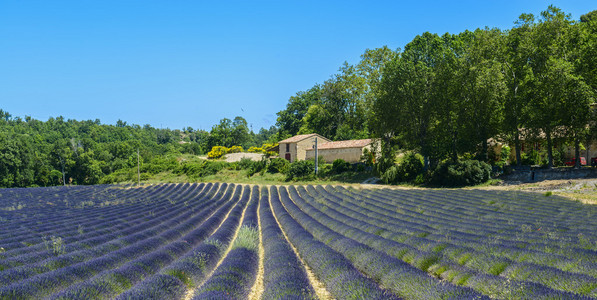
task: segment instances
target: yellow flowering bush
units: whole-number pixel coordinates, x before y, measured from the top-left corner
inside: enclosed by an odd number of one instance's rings
[[[227,148],[223,146],[214,146],[211,151],[208,152],[207,157],[210,159],[215,159],[219,158],[228,153],[228,148]]]
[[[265,150],[262,148],[251,146],[248,150],[248,152],[253,153],[265,153]]]
[[[238,153],[243,152],[243,150],[242,146],[232,146],[230,149],[229,147],[227,153]]]

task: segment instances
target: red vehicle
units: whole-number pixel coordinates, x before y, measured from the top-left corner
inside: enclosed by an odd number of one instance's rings
[[[574,158],[570,160],[566,162],[565,161],[565,165],[570,166],[575,166],[576,158]],[[582,166],[588,165],[585,157],[581,157],[581,158],[580,162]],[[596,159],[597,159],[597,158],[593,158],[592,161]]]

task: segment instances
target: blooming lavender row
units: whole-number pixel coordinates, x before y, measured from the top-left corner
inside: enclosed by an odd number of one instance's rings
[[[241,188],[238,186],[233,196],[229,199],[222,199],[225,201],[222,206],[217,207],[213,207],[208,211],[192,218],[199,220],[213,212],[203,223],[179,239],[136,259],[130,260],[118,268],[105,271],[84,282],[75,285],[51,297],[54,299],[69,299],[112,298],[141,281],[143,278],[154,274],[164,267],[190,251],[191,249],[204,240],[215,230],[232,207],[239,201]]]
[[[88,231],[94,228],[88,228],[98,225],[99,228],[107,228],[104,220],[116,217],[121,218],[123,212],[131,207],[110,208],[111,212],[103,208],[84,211],[77,209],[69,208],[64,210],[57,214],[61,219],[61,223],[52,225],[51,221],[46,219],[39,225],[33,225],[21,222],[20,227],[27,228],[27,232],[13,232],[13,239],[9,239],[5,239],[3,243],[5,249],[22,249],[29,249],[32,244],[40,243],[41,239],[40,236],[47,235],[57,235],[65,238],[71,235],[77,236],[80,230],[84,228]],[[4,255],[8,255],[12,252],[8,250]],[[38,218],[36,223],[40,222]],[[64,215],[68,213],[68,217]]]
[[[498,295],[503,290],[495,290],[495,287],[505,287],[507,278],[495,277],[490,281],[486,278],[496,275],[491,269],[496,266],[503,268],[502,262],[498,260],[486,261],[484,265],[477,261],[481,268],[468,269],[471,265],[462,266],[451,261],[445,257],[447,253],[469,253],[475,250],[456,247],[448,243],[437,242],[423,238],[414,238],[402,240],[399,236],[395,236],[391,230],[396,228],[389,224],[368,215],[361,214],[357,211],[363,209],[358,206],[352,206],[344,201],[343,205],[335,205],[333,195],[329,195],[325,200],[334,208],[319,209],[327,215],[346,224],[356,227],[369,233],[370,245],[379,250],[398,257],[423,270],[430,271],[435,275],[454,283],[469,285],[462,278],[472,279],[481,276],[492,286],[474,286],[479,290],[491,295]],[[545,295],[541,290],[552,292],[544,287],[538,290],[536,286],[528,283],[518,283],[514,281],[509,284],[526,290],[527,295]],[[314,189],[310,188],[311,195],[317,194]],[[492,274],[488,276],[482,273],[488,270]],[[380,226],[372,226],[366,222]],[[411,243],[414,239],[418,243]],[[318,190],[324,191],[320,186]],[[347,196],[341,199],[347,200]],[[361,233],[358,237],[363,238]],[[404,242],[400,244],[397,240]],[[319,201],[313,205],[318,205]]]
[[[463,202],[456,205],[452,205],[443,199],[435,199],[435,195],[421,195],[422,199],[412,195],[412,193],[399,194],[394,196],[383,191],[376,191],[370,193],[367,198],[369,203],[382,207],[387,210],[392,209],[397,210],[397,216],[402,219],[411,220],[417,223],[423,221],[428,227],[432,231],[447,225],[448,226],[458,222],[459,227],[454,227],[457,233],[464,233],[478,225],[478,220],[469,220],[480,214],[487,214],[488,210],[480,209],[476,211],[472,211],[467,208],[473,207],[472,203]],[[471,230],[469,233],[470,237],[482,238],[482,236]],[[497,230],[490,233],[496,234]]]
[[[589,275],[593,277],[597,274],[596,259],[596,252],[591,250],[572,248],[561,248],[558,246],[550,246],[544,243],[538,244],[536,243],[532,244],[525,242],[524,237],[518,243],[509,244],[501,240],[479,241],[472,241],[465,236],[452,232],[448,232],[451,241],[460,245],[477,249],[482,249],[494,256],[503,257],[509,260],[514,260],[520,262],[544,265],[567,272],[583,274]],[[477,232],[484,233],[483,224],[478,224]],[[430,234],[428,238],[432,237],[439,239],[441,235]],[[559,273],[556,269],[554,273]]]
[[[129,260],[139,257],[173,241],[190,231],[207,216],[204,216],[198,220],[193,217],[202,213],[201,211],[197,212],[191,211],[180,216],[181,219],[173,219],[165,221],[161,226],[166,230],[158,235],[150,236],[143,240],[109,253],[105,255],[53,271],[34,276],[26,280],[0,288],[0,297],[4,296],[14,298],[37,298],[46,296],[79,281],[85,280],[101,272],[115,267]],[[225,196],[226,198],[230,197],[231,192],[227,192]],[[128,237],[124,237],[120,240],[126,241]]]
[[[250,201],[244,215],[243,221],[241,225],[242,226],[257,228],[258,224],[257,208],[259,204],[260,195],[260,191],[259,187],[255,185],[251,188],[250,192],[251,196]],[[247,193],[249,187],[247,185]]]
[[[116,299],[177,299],[183,297],[187,291],[200,285],[215,267],[229,243],[237,229],[244,210],[250,198],[247,187],[245,185],[241,200],[225,218],[226,218],[212,235],[190,251],[171,264],[165,267],[156,274],[148,277],[127,291],[119,295]]]
[[[597,226],[597,222],[589,216],[596,214],[595,208],[559,199],[555,197],[550,197],[551,205],[543,196],[539,196],[516,192],[508,194],[493,194],[487,190],[484,199],[475,197],[475,191],[446,191],[444,195],[429,192],[425,197],[424,201],[417,201],[417,205],[423,210],[423,214],[431,214],[436,218],[448,223],[458,221],[459,228],[468,228],[472,231],[479,227],[479,223],[483,223],[483,231],[496,233],[498,237],[506,239],[513,236],[508,233],[514,230],[520,230],[521,225],[546,229],[553,226],[557,234],[552,237],[574,237],[580,232],[595,237],[595,230],[587,230]],[[524,234],[524,241],[544,242],[543,232],[539,230],[530,230]],[[390,196],[389,200],[400,200],[403,193],[399,193],[388,191],[379,191],[373,193]],[[450,210],[443,208],[446,206],[456,208],[456,210]],[[415,195],[412,199],[416,201],[421,195]],[[408,194],[414,194],[411,190]],[[435,204],[441,204],[440,208]],[[403,203],[399,205],[404,208]],[[563,241],[559,239],[558,244]]]
[[[66,221],[63,218],[63,213],[71,210],[84,200],[112,200],[115,198],[123,198],[125,203],[133,203],[138,199],[133,196],[143,194],[151,197],[152,190],[158,192],[167,188],[172,188],[176,185],[166,185],[147,188],[147,191],[139,189],[132,189],[126,190],[109,188],[105,186],[93,186],[85,187],[85,193],[79,192],[72,192],[70,187],[59,188],[55,194],[42,196],[38,199],[31,199],[32,195],[23,201],[28,215],[19,220],[13,219],[10,221],[15,221],[14,228],[6,227],[7,232],[0,229],[0,232],[10,233],[20,229],[21,225],[31,227],[42,226],[39,228],[44,228],[62,224]],[[96,214],[100,211],[109,211],[110,207],[105,207],[91,212]],[[15,210],[12,214],[17,217],[19,210]],[[43,224],[39,223],[40,218],[44,220]],[[0,202],[6,202],[5,199],[0,199]],[[107,189],[114,192],[106,193]]]
[[[354,267],[350,261],[341,254],[333,250],[325,244],[319,241],[300,224],[288,212],[280,200],[288,197],[285,187],[270,187],[270,194],[271,207],[276,218],[292,244],[296,247],[303,260],[311,267],[318,279],[324,283],[328,291],[335,297],[339,299],[396,299],[395,296],[382,289],[372,280],[364,276]]]
[[[64,238],[63,234],[59,232],[55,234],[61,237],[65,247],[64,252],[67,253],[83,248],[89,248],[119,235],[128,235],[132,234],[131,227],[138,225],[143,225],[138,228],[143,229],[153,225],[146,221],[146,213],[150,208],[145,209],[133,208],[125,208],[118,212],[114,216],[109,215],[104,218],[94,220],[86,224],[86,227],[71,225],[66,228],[75,228],[75,231],[82,231],[74,238]],[[29,263],[39,261],[52,255],[47,250],[44,244],[40,244],[21,250],[6,251],[7,257],[12,256],[16,256],[12,259],[8,259],[3,262],[5,269],[20,264],[24,261]],[[169,210],[164,209],[166,208],[174,209],[178,207],[171,206],[169,207],[165,206],[159,206],[150,209],[155,209],[160,211],[152,217],[158,219]],[[101,224],[101,229],[96,229],[87,227],[95,224]],[[203,193],[197,193],[190,199],[193,200],[202,196]],[[105,219],[118,219],[111,222],[106,222]],[[182,204],[177,208],[183,208]],[[38,236],[36,240],[42,240]]]
[[[0,282],[4,285],[12,283],[40,274],[95,258],[120,249],[128,245],[142,241],[158,234],[163,231],[168,229],[168,225],[164,223],[165,221],[179,218],[191,212],[185,206],[178,209],[171,211],[159,218],[131,227],[124,231],[117,232],[94,240],[95,247],[89,247],[93,244],[89,241],[73,246],[74,247],[79,246],[83,249],[57,256],[52,256],[46,252],[38,258],[25,256],[22,262],[27,264],[23,266],[5,270],[0,273]],[[199,207],[204,206],[205,202],[212,200],[217,187],[213,187],[205,196],[204,194],[200,201],[192,202]],[[220,198],[223,194],[224,186],[219,192]],[[49,259],[40,260],[49,256]]]
[[[431,252],[419,251],[392,240],[387,240],[372,233],[379,229],[362,221],[337,212],[334,208],[326,207],[321,213],[315,212],[309,207],[312,215],[317,214],[323,219],[327,219],[326,224],[331,224],[336,228],[340,228],[339,232],[345,233],[359,241],[370,245],[376,249],[398,257],[424,270],[430,268],[435,270],[437,275],[451,282],[465,285],[485,294],[500,298],[505,297],[514,289],[522,292],[527,296],[533,298],[541,298],[551,296],[556,296],[560,298],[574,298],[578,296],[572,293],[562,292],[551,289],[539,284],[518,281],[482,273],[490,269],[485,267],[502,266],[503,261],[487,259],[483,262],[483,258],[488,258],[482,253],[477,253],[477,259],[473,264],[467,263],[466,266],[461,266],[442,257],[442,252],[464,251],[449,245],[435,246],[435,251]],[[308,187],[311,193],[302,197],[306,199],[314,195],[322,196],[312,187]],[[320,202],[312,198],[309,202],[316,206],[320,206]],[[329,195],[324,200],[333,201],[333,195]],[[368,232],[360,232],[354,228],[360,228]],[[316,189],[326,192],[320,186]],[[345,208],[333,204],[332,207]],[[302,209],[310,204],[303,204]],[[474,264],[477,268],[469,269]],[[299,190],[306,191],[299,186]],[[345,223],[339,225],[337,221]]]
[[[259,190],[257,186],[254,186],[251,195],[251,199],[245,211],[242,223],[229,252],[208,280],[201,285],[195,292],[193,299],[241,299],[247,297],[255,280],[258,263],[259,233],[257,213],[257,209],[259,202]]]
[[[465,299],[480,298],[480,294],[470,289],[444,283],[429,276],[424,272],[394,257],[370,247],[367,243],[381,242],[374,239],[377,235],[367,235],[367,233],[333,220],[304,201],[293,186],[289,186],[290,197],[283,197],[283,203],[294,217],[313,234],[332,248],[345,256],[362,272],[366,274],[396,294],[407,298],[422,299],[455,298]],[[424,256],[419,259],[424,265],[435,258]],[[356,238],[362,242],[358,242],[351,238]]]
[[[512,243],[499,239],[492,238],[488,241],[473,237],[473,234],[465,233],[447,229],[443,230],[440,228],[434,232],[431,231],[425,234],[426,239],[443,240],[448,236],[451,241],[460,245],[476,249],[486,249],[489,253],[493,249],[501,249],[492,254],[498,254],[506,258],[524,262],[529,262],[547,265],[556,268],[565,268],[567,271],[590,275],[595,275],[596,268],[594,266],[596,256],[594,252],[592,253],[585,250],[571,249],[560,249],[559,253],[554,253],[559,246],[548,247],[547,245],[528,244],[524,239]],[[402,211],[402,207],[389,206],[383,207],[376,207],[370,203],[367,203],[364,207],[371,211],[366,214],[370,217],[372,213],[377,213],[383,221],[395,220],[391,222],[398,224],[403,224],[402,219],[399,213],[387,213],[398,210]],[[490,233],[484,233],[484,225],[478,223],[475,237],[481,234],[495,236]],[[342,194],[342,203],[349,203],[352,201],[347,199],[347,195]],[[353,201],[355,205],[362,206],[362,202]],[[451,225],[445,225],[452,227],[458,226],[458,224]],[[417,237],[405,237],[411,240]],[[367,202],[373,202],[373,198]],[[548,250],[550,253],[543,252]],[[404,225],[404,229],[408,230]]]
[[[62,199],[70,195],[81,194],[74,189],[70,189],[53,187],[54,188],[37,188],[19,189],[13,188],[3,189],[0,193],[0,207],[5,208],[0,211],[0,217],[11,222],[0,228],[0,237],[4,238],[4,235],[12,230],[18,230],[20,227],[12,222],[26,222],[31,214],[50,214],[58,211],[56,203],[51,202],[55,200]],[[21,209],[17,209],[19,204],[26,207],[26,211]],[[94,188],[96,192],[100,188]],[[50,201],[53,205],[48,205]]]
[[[51,270],[62,267],[70,262],[76,262],[79,260],[96,260],[93,258],[109,253],[108,257],[115,252],[110,250],[118,250],[127,245],[131,245],[129,248],[140,244],[147,243],[143,241],[154,236],[165,230],[167,230],[174,224],[179,222],[172,223],[172,221],[166,222],[168,219],[164,220],[158,220],[159,226],[147,229],[142,232],[143,233],[126,236],[109,242],[101,247],[87,250],[83,250],[63,256],[57,257],[54,262],[51,261],[45,264],[39,265],[46,268],[39,269],[39,267],[32,266],[33,271],[42,272],[46,272],[48,267]],[[173,214],[172,217],[179,217],[181,214]],[[15,276],[17,279],[24,274],[12,274],[20,276]],[[25,274],[28,278],[30,274]]]
[[[258,263],[257,249],[259,241],[257,237],[252,245],[256,249],[249,249],[245,247],[238,247],[231,250],[209,279],[196,291],[193,300],[204,299],[242,299],[247,297],[254,281]],[[256,233],[252,234],[259,236],[255,229],[250,229]],[[248,227],[241,227],[242,233]]]
[[[559,289],[558,285],[567,286],[563,289],[572,290],[576,292],[587,293],[586,290],[590,290],[594,284],[594,279],[587,277],[579,276],[576,274],[565,274],[553,268],[546,268],[530,264],[507,264],[502,266],[500,272],[505,272],[506,267],[518,270],[519,267],[529,271],[521,272],[508,272],[503,275],[511,276],[523,280],[530,280],[536,282],[540,282]],[[574,271],[579,273],[584,272],[587,274],[594,274],[595,270],[594,264],[587,264],[581,260],[569,265],[570,259],[559,260],[560,255],[557,257],[550,254],[543,254],[551,259],[544,259],[543,262],[547,262],[552,259],[558,259],[553,262],[555,266],[562,266],[570,268],[576,268]],[[478,257],[472,256],[466,252],[458,254],[460,261],[469,265],[473,265],[478,263]],[[509,252],[507,248],[511,246],[505,246],[498,243],[490,243],[479,249],[494,249],[498,248],[505,252]],[[537,251],[529,251],[525,254],[521,251],[519,251],[522,260],[525,257],[534,257],[535,261],[540,261],[536,258],[542,254]],[[531,278],[524,274],[531,272],[541,274],[540,278]],[[460,239],[450,236],[450,240],[457,244]],[[579,252],[571,251],[571,256],[576,256]],[[487,257],[498,262],[503,259],[497,259],[494,257]],[[551,278],[561,278],[557,283]],[[488,252],[493,256],[497,253],[495,252]],[[482,232],[483,228],[480,226],[478,231]],[[592,254],[585,251],[587,256]],[[581,285],[580,289],[573,288]],[[584,266],[585,269],[580,269]],[[568,272],[572,271],[569,268]],[[593,252],[593,256],[596,254]]]
[[[263,276],[264,288],[261,298],[265,300],[280,299],[316,299],[315,293],[310,283],[306,273],[299,259],[284,236],[275,219],[272,213],[269,202],[269,197],[267,188],[263,187],[261,191],[261,195],[259,213],[264,252],[264,272]]]
[[[96,186],[92,187],[76,186],[71,187],[29,188],[25,189],[19,188],[12,188],[2,189],[0,196],[0,205],[5,208],[9,208],[12,205],[18,205],[19,203],[27,206],[27,212],[25,213],[19,209],[16,210],[0,211],[1,217],[9,217],[11,221],[18,221],[22,219],[27,219],[31,213],[40,214],[45,214],[50,215],[51,213],[60,211],[64,206],[62,200],[69,197],[94,195],[94,192],[107,188],[107,186]],[[52,202],[50,206],[47,202]]]
[[[27,211],[27,217],[22,219],[8,218],[11,221],[0,229],[0,239],[5,247],[5,249],[9,249],[19,247],[24,247],[26,246],[18,242],[37,235],[36,233],[38,232],[42,233],[47,228],[51,229],[56,227],[51,217],[45,216],[30,206],[39,201],[45,201],[40,199],[38,201],[30,199],[28,201],[18,202],[24,209],[17,209],[11,212],[10,213],[14,216],[22,212]],[[50,211],[55,218],[60,216],[60,223],[64,225],[64,212],[69,208],[64,208],[58,211],[53,211],[52,206],[54,203],[47,201],[48,211]],[[7,205],[1,203],[0,205]]]

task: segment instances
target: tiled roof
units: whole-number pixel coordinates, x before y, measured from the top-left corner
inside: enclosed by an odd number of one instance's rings
[[[361,148],[366,146],[372,143],[372,139],[362,139],[360,140],[354,140],[336,141],[318,144],[318,150],[327,149],[351,148]],[[314,149],[307,149],[307,151],[312,150]]]
[[[293,143],[301,141],[307,138],[317,136],[321,138],[324,138],[319,135],[315,133],[311,133],[313,134],[309,134],[297,135],[284,140],[278,142],[279,144],[284,143]]]

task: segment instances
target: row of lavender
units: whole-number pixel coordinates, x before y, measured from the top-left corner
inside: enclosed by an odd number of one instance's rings
[[[11,219],[0,233],[12,239],[0,243],[8,249],[0,254],[0,299],[171,299],[182,298],[205,299],[244,299],[253,291],[259,265],[259,249],[263,239],[262,255],[272,256],[263,263],[263,288],[256,294],[265,299],[286,298],[314,298],[314,293],[302,264],[283,235],[269,206],[269,190],[264,187],[217,184],[180,184],[151,186],[142,189],[104,186],[72,189],[52,190],[54,202],[70,203],[55,211],[50,203],[48,208],[58,214],[43,219],[42,214],[33,211],[43,208],[41,204],[30,210],[25,209],[10,215]],[[47,248],[40,237],[41,233],[64,237],[64,248],[58,254]],[[104,201],[98,194],[105,194],[117,204],[109,206],[89,206],[71,205],[79,197]],[[30,197],[21,197],[21,201],[38,202],[45,197],[22,189]],[[84,233],[72,229],[73,224],[84,226]],[[18,191],[4,191],[5,196]]]
[[[531,298],[578,299],[597,297],[595,233],[595,208],[530,194],[459,190],[351,190],[332,186],[263,187],[228,184],[170,184],[144,187],[103,186],[49,189],[22,190],[4,190],[0,192],[0,205],[19,201],[25,208],[3,212],[5,226],[0,231],[0,285],[0,299],[183,299],[242,299],[250,297],[265,299],[312,299],[327,293],[338,299],[479,299],[488,298],[527,299]],[[60,237],[64,247],[56,251],[40,236]],[[323,284],[326,291],[316,290],[303,265],[308,265],[314,277]],[[260,280],[256,280],[261,265]]]
[[[288,209],[295,205],[299,208],[295,217],[304,221],[303,225],[321,236],[332,247],[335,239],[350,238],[350,243],[358,242],[433,276],[461,287],[467,287],[479,293],[499,298],[511,298],[515,292],[523,298],[570,298],[597,297],[596,260],[595,244],[587,243],[585,239],[595,240],[587,228],[593,228],[595,208],[559,199],[550,199],[532,194],[507,194],[482,191],[409,190],[401,191],[379,190],[367,190],[362,192],[348,191],[341,187],[288,187],[289,198]],[[415,279],[414,275],[390,282],[402,284],[399,294],[409,298],[437,297],[418,295],[423,291],[440,290],[431,286],[421,286],[426,281]],[[375,278],[375,270],[381,270],[381,282],[388,273],[387,264],[368,262],[361,271],[367,273],[366,265],[375,265],[370,276]],[[488,203],[509,207],[505,212],[486,207]],[[533,226],[545,229],[549,219],[549,233],[542,233]],[[339,237],[332,239],[326,230],[341,233]],[[338,245],[338,251],[348,247]],[[558,217],[549,218],[551,212]],[[301,218],[301,211],[308,216]]]
[[[37,298],[49,295],[77,282],[84,282],[100,274],[146,254],[150,254],[161,247],[172,245],[175,240],[186,234],[189,239],[195,238],[191,232],[198,224],[202,224],[215,210],[230,200],[234,187],[225,185],[200,184],[192,185],[162,185],[154,188],[136,189],[131,196],[131,189],[121,189],[117,192],[122,200],[126,200],[127,194],[134,201],[118,201],[122,204],[106,207],[92,207],[64,209],[62,219],[56,218],[49,220],[43,232],[66,239],[60,240],[65,245],[59,252],[53,251],[57,244],[48,245],[38,236],[38,244],[26,244],[26,250],[18,247],[5,249],[0,261],[1,295],[11,298]],[[25,230],[36,223],[28,219],[22,219],[19,226]],[[73,234],[71,228],[80,224],[84,224],[85,232]],[[22,241],[31,239],[28,235],[23,234]],[[65,191],[65,200],[69,197],[71,191]],[[8,222],[13,226],[20,222]],[[235,193],[240,195],[240,186]],[[3,231],[10,235],[10,230]],[[17,239],[19,234],[13,234]]]
[[[107,209],[95,208],[79,209],[75,211],[64,209],[60,212],[61,218],[54,222],[50,220],[45,220],[37,216],[33,217],[36,221],[26,220],[20,223],[20,230],[12,229],[3,229],[11,238],[3,239],[5,252],[0,255],[5,259],[0,267],[4,269],[17,266],[25,262],[30,263],[35,260],[45,259],[53,253],[48,253],[46,245],[43,241],[43,236],[51,236],[60,237],[66,246],[63,252],[69,252],[83,248],[90,248],[96,245],[113,239],[118,236],[128,236],[142,229],[147,228],[152,224],[157,224],[161,218],[167,218],[163,213],[168,205],[155,201],[154,205],[148,206],[144,204],[115,206]],[[166,193],[190,190],[182,185],[180,190],[173,186],[164,186],[158,189]],[[153,214],[148,209],[160,209],[161,213]],[[107,222],[107,220],[116,220],[116,222]],[[185,195],[184,191],[180,195]]]

